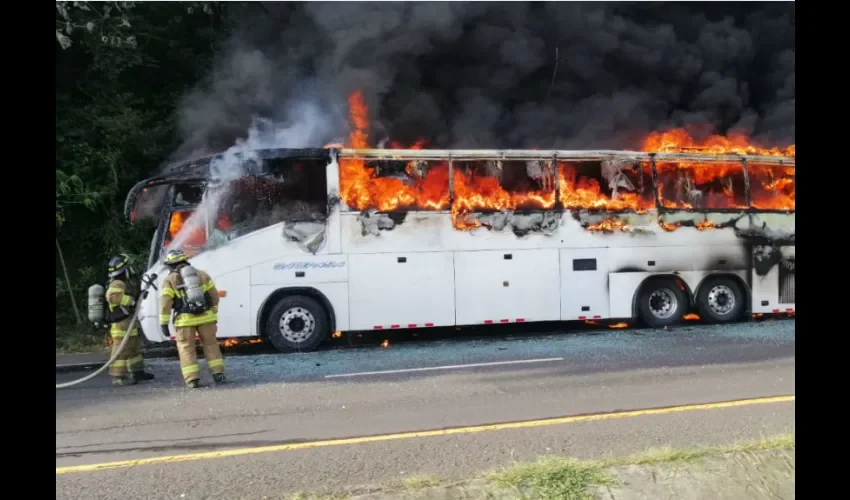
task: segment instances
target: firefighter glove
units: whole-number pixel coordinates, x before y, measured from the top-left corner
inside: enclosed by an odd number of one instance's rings
[[[161,325],[161,330],[162,334],[165,338],[166,341],[170,339],[170,330],[169,332],[168,324],[165,324]]]

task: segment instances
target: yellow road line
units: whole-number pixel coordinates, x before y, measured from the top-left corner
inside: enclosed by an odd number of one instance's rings
[[[794,395],[731,401],[636,410],[545,419],[415,432],[409,432],[297,443],[186,454],[63,467],[56,467],[56,474],[62,474],[130,467],[140,465],[159,464],[220,458],[262,453],[290,451],[321,447],[359,444],[384,441],[475,433],[489,431],[529,428],[583,422],[609,420],[651,415],[671,414],[692,411],[717,409],[796,401]]]

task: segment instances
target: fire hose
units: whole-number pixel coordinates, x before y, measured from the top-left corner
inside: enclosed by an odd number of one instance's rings
[[[93,378],[100,374],[110,366],[122,352],[130,337],[130,333],[136,325],[138,321],[138,314],[135,310],[130,323],[127,329],[127,333],[125,334],[118,347],[114,349],[110,358],[106,363],[97,370],[90,374],[79,379],[59,384],[56,384],[56,389],[62,389],[77,385]],[[156,287],[153,283],[157,276],[155,273],[149,276],[145,274],[142,278],[143,285],[136,302],[138,304],[147,297],[148,292],[148,288],[152,286],[156,289]]]

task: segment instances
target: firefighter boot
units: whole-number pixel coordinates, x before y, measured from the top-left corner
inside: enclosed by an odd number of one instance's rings
[[[137,380],[131,376],[132,377],[113,377],[113,382],[111,383],[115,386],[134,385],[137,383]]]
[[[213,374],[213,378],[216,384],[220,384],[226,382],[226,378],[224,374],[222,373],[215,373],[217,374]]]
[[[154,379],[154,375],[150,373],[144,372],[143,370],[141,371],[135,372],[133,373],[133,377],[138,381],[145,381]]]
[[[186,383],[187,387],[192,388],[199,388],[200,386],[200,381],[196,379],[197,380],[192,380]]]

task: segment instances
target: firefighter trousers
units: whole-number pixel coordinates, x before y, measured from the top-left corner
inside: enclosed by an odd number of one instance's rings
[[[129,338],[124,348],[119,354],[109,369],[109,376],[127,378],[133,373],[143,371],[144,367],[144,360],[141,351],[141,340],[138,333]],[[112,335],[112,353],[115,353],[123,340],[123,336]]]
[[[213,322],[194,326],[175,327],[175,339],[177,344],[183,378],[186,383],[200,379],[200,368],[196,352],[195,335],[197,334],[200,339],[207,366],[211,374],[224,374],[224,362],[217,338],[217,323]]]

